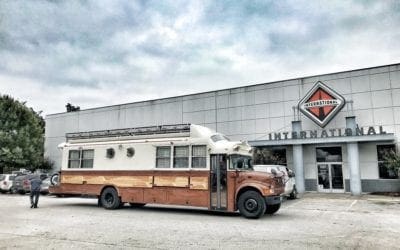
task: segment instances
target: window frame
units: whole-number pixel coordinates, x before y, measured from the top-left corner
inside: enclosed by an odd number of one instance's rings
[[[93,169],[94,165],[94,160],[95,150],[93,149],[72,149],[68,150],[68,163],[67,168],[70,169]],[[84,152],[88,152],[89,151],[93,152],[91,158],[83,158]],[[89,161],[91,162],[90,167],[83,167],[82,168],[84,160],[85,162]],[[76,153],[77,151],[78,155],[78,158],[72,158],[71,160],[71,154],[75,152]],[[78,166],[76,167],[71,167],[71,162],[78,162]]]
[[[207,169],[207,145],[191,145],[191,160],[190,158],[191,166],[189,166],[193,169]],[[193,154],[195,148],[201,148],[199,147],[204,148],[205,155],[203,156],[194,156],[194,152]],[[195,159],[204,159],[206,165],[198,167],[194,167],[194,163],[193,165]]]
[[[191,159],[190,150],[190,145],[178,145],[173,147],[173,163],[172,168],[177,169],[186,169],[190,168],[190,157]],[[176,154],[177,150],[176,149],[179,148],[186,148],[186,156],[177,156]],[[181,160],[186,160],[186,166],[183,167],[177,166],[178,159],[180,163]]]
[[[288,162],[288,148],[284,146],[285,147],[279,146],[256,146],[258,147],[254,147],[253,154],[252,159],[253,157],[253,165],[278,165],[287,166]],[[268,157],[264,159],[264,154],[265,152]],[[258,154],[260,155],[255,155]]]
[[[398,174],[394,172],[394,176],[390,177],[388,171],[387,166],[383,165],[387,162],[384,159],[380,159],[381,154],[379,148],[380,147],[390,150],[394,150],[395,153],[397,153],[397,149],[396,144],[377,144],[376,146],[377,158],[378,176],[379,179],[387,180],[390,179],[398,179]],[[384,172],[386,173],[386,176],[384,176],[380,175]],[[381,169],[385,168],[384,169],[384,170]]]
[[[156,161],[155,168],[160,169],[167,169],[171,168],[171,153],[172,149],[171,148],[173,147],[169,146],[156,146]],[[168,157],[164,156],[160,157],[158,153],[160,151],[158,150],[163,148],[164,149],[168,148],[169,150],[169,155]],[[168,159],[169,165],[168,163],[168,167],[161,167],[157,166],[159,165],[158,163],[160,159]]]
[[[81,164],[80,160],[81,156],[81,150],[79,149],[70,149],[68,152],[68,168],[75,169],[79,169]],[[78,166],[77,167],[73,167],[71,166],[71,162],[78,162]],[[78,157],[76,158],[71,158],[71,155],[74,153],[78,153]]]
[[[254,170],[253,165],[253,161],[252,163],[253,156],[249,156],[237,154],[233,154],[229,156],[229,170],[235,170],[248,171],[252,171]],[[246,167],[238,168],[237,166],[238,160],[242,160],[242,164],[245,165],[246,165]],[[247,159],[247,163],[246,161]]]
[[[331,162],[338,163],[343,162],[343,147],[339,145],[333,145],[331,146],[316,146],[315,149],[315,161],[318,163],[333,163]],[[318,150],[324,150],[324,152],[328,152],[330,150],[336,150],[341,149],[338,151],[340,154],[340,160],[330,160],[327,157],[323,158],[322,162],[318,156]],[[334,156],[334,154],[329,154],[329,156]],[[339,155],[339,154],[335,154],[338,155]]]
[[[182,145],[154,145],[155,149],[155,164],[153,168],[161,170],[192,170],[190,169],[199,170],[206,170],[209,168],[208,159],[209,159],[208,154],[208,146],[205,144],[198,144],[194,145],[190,144],[185,144],[187,145],[181,144]],[[159,167],[159,163],[158,163],[160,159],[167,159],[167,157],[160,157],[158,151],[161,148],[169,148],[169,156],[168,158],[169,162],[169,166]],[[203,156],[193,156],[193,150],[197,147],[204,147],[204,151],[205,155]],[[181,147],[187,148],[187,156],[176,156],[177,148]],[[193,161],[200,158],[205,160],[202,161],[205,163],[204,166],[198,167],[194,167]],[[177,161],[182,160],[180,159],[185,159],[187,163],[184,167],[177,167]]]
[[[82,149],[81,158],[81,163],[80,168],[85,168],[85,169],[89,168],[93,168],[94,164],[94,149]],[[92,152],[91,157],[92,158],[85,158],[85,152]],[[84,162],[90,162],[91,167],[82,167],[85,165]]]

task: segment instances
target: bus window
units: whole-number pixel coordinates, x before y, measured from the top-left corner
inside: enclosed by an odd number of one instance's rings
[[[231,169],[244,170],[253,170],[252,163],[252,159],[250,156],[234,155],[233,155],[232,154],[229,168]]]

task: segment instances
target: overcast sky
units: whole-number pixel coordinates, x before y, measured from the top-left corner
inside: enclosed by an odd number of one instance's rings
[[[9,94],[36,110],[47,114],[65,112],[65,104],[69,102],[84,109],[96,107],[221,89],[318,74],[375,66],[400,62],[400,1],[343,1],[251,1],[247,0],[217,1],[134,1],[130,0],[90,1],[34,1],[0,0],[0,94]]]

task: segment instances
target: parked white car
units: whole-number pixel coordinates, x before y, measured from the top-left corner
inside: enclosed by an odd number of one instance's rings
[[[14,178],[15,180],[16,175],[10,174],[1,174],[0,177],[0,192],[3,193],[10,192],[13,184]]]
[[[253,165],[254,172],[255,171],[273,173],[282,173],[285,184],[285,190],[283,194],[281,194],[287,196],[291,199],[296,199],[297,197],[297,191],[295,183],[295,175],[293,171],[289,169],[285,166],[279,165]]]
[[[45,194],[44,195],[49,193],[49,189],[50,183],[51,182],[50,177],[48,177],[42,181],[40,192],[41,194]]]

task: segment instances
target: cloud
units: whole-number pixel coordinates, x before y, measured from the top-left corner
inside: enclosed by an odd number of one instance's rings
[[[46,113],[63,112],[67,102],[86,108],[213,90],[303,76],[399,62],[400,54],[399,44],[400,32],[400,3],[396,1],[193,1],[72,1],[5,1],[0,1],[0,93],[9,94],[32,103],[33,107]]]

